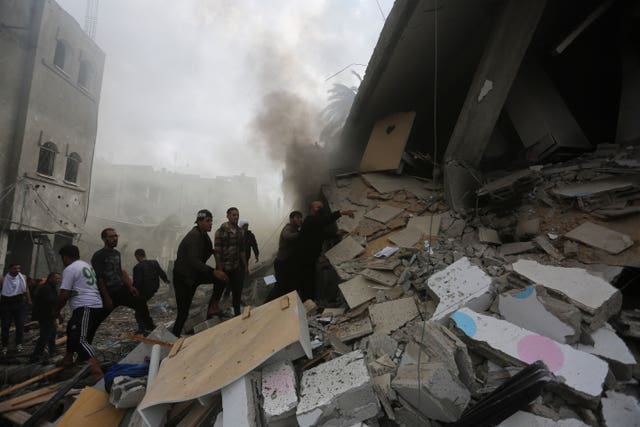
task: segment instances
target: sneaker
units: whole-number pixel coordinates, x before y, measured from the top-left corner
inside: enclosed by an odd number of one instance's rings
[[[23,344],[19,344],[16,346],[16,350],[18,353],[22,353],[24,350],[23,346],[21,345]]]

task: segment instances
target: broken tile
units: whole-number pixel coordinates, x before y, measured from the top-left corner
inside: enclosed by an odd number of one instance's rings
[[[623,340],[617,335],[615,331],[609,324],[605,324],[603,327],[591,333],[590,336],[594,344],[592,345],[577,344],[576,349],[598,356],[610,362],[612,370],[619,380],[630,380],[633,366],[638,363]]]
[[[500,238],[496,230],[488,228],[480,227],[478,230],[479,241],[482,243],[487,243],[499,245],[501,244]]]
[[[427,284],[428,290],[431,296],[436,299],[437,305],[435,311],[432,316],[432,320],[439,320],[447,318],[452,312],[475,301],[480,303],[484,296],[490,291],[492,282],[491,277],[478,267],[471,264],[468,258],[464,257],[444,269],[428,278]],[[492,302],[488,300],[488,305]]]
[[[360,272],[362,276],[368,279],[389,287],[394,286],[397,282],[398,278],[393,272],[385,271],[381,271],[369,269],[365,269]]]
[[[401,261],[398,259],[389,260],[391,259],[384,259],[386,260],[373,261],[366,263],[365,267],[369,269],[379,270],[392,271],[401,264]]]
[[[564,259],[564,257],[551,243],[546,237],[540,235],[534,238],[534,242],[549,255],[555,259],[559,261]]]
[[[407,226],[406,228],[389,236],[387,239],[399,247],[404,248],[410,248],[414,247],[417,243],[421,241],[423,237],[423,233],[418,229],[411,226]]]
[[[440,215],[433,215],[429,216],[415,216],[409,219],[407,227],[414,227],[422,231],[424,235],[429,236],[436,236],[439,234],[441,219]]]
[[[373,327],[371,321],[368,316],[364,316],[361,318],[341,323],[331,330],[339,340],[346,343],[353,340],[373,333]]]
[[[419,315],[417,306],[412,296],[408,298],[403,298],[378,304],[374,304],[369,307],[369,314],[374,327],[375,332],[385,333],[389,333],[401,327],[411,320]]]
[[[373,282],[360,275],[356,275],[355,277],[338,285],[338,286],[344,297],[349,307],[352,308],[356,307],[361,304],[376,297],[376,289],[374,289],[375,282]]]
[[[535,249],[535,245],[532,242],[528,241],[526,242],[518,242],[503,244],[500,246],[498,251],[500,256],[505,257],[503,256],[514,255],[519,254],[531,251],[531,250]]]
[[[558,343],[546,337],[519,327],[509,322],[480,314],[466,308],[462,308],[451,316],[459,329],[472,341],[484,345],[487,350],[519,360],[523,363],[528,364],[541,359],[554,374],[564,379],[563,385],[575,392],[581,397],[593,401],[600,396],[605,378],[608,372],[607,364],[595,356],[576,350],[569,345]]]
[[[611,254],[617,254],[634,245],[634,241],[627,235],[589,222],[584,223],[565,234],[565,237],[605,251]]]
[[[348,236],[335,245],[325,253],[326,258],[330,261],[332,265],[337,266],[343,262],[351,260],[364,252],[364,248],[351,236]]]
[[[376,208],[366,213],[365,216],[367,218],[385,224],[393,219],[401,213],[404,209],[399,208],[387,205],[381,205]]]
[[[640,426],[640,405],[635,397],[609,390],[601,400],[602,404],[602,417],[604,421],[604,426],[609,427],[636,427]]]
[[[580,332],[579,327],[577,330],[570,325],[565,323],[547,309],[543,303],[538,299],[536,289],[532,286],[527,286],[524,291],[520,290],[499,295],[499,310],[502,317],[513,324],[548,337],[561,343],[574,342],[579,338]]]
[[[328,425],[337,426],[349,426],[376,416],[380,407],[361,351],[355,351],[303,372],[300,390],[300,401],[298,405],[296,415],[298,423],[302,427]]]
[[[540,264],[535,261],[527,260],[519,260],[512,265],[515,272],[533,282],[541,285],[566,297],[575,305],[593,316],[597,316],[595,328],[601,327],[609,317],[619,311],[622,303],[621,293],[602,278],[591,274],[584,269],[559,267]]]
[[[455,219],[450,226],[446,229],[445,233],[444,233],[446,237],[455,238],[460,238],[464,232],[466,226],[466,222],[461,219]]]

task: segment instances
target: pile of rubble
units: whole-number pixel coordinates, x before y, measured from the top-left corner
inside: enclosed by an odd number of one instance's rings
[[[327,268],[338,273],[337,293],[326,282],[320,299],[302,303],[295,292],[257,308],[246,307],[242,315],[226,321],[204,319],[204,311],[195,309],[185,328],[195,335],[178,339],[161,327],[125,356],[121,363],[150,364],[148,377],[116,376],[108,394],[102,382],[81,392],[58,424],[109,421],[106,425],[325,426],[418,426],[498,424],[502,426],[638,426],[640,407],[638,403],[640,313],[635,285],[640,264],[640,231],[637,214],[640,209],[640,170],[638,150],[602,145],[596,152],[568,162],[499,173],[477,191],[478,207],[473,215],[461,216],[449,210],[438,184],[414,177],[373,173],[339,177],[322,189],[331,208],[356,210],[355,218],[341,218],[337,224],[346,235],[325,253]],[[156,307],[169,318],[173,316],[172,302]],[[337,295],[337,305],[323,303]],[[199,290],[202,304],[207,300],[204,290]]]

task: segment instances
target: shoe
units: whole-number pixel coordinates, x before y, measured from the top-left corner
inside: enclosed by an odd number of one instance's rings
[[[21,345],[23,344],[18,344],[16,347],[17,354],[18,353],[22,353],[24,350],[23,346]]]

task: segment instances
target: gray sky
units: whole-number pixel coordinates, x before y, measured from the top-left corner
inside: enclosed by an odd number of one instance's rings
[[[252,119],[260,109],[262,97],[271,91],[284,89],[291,90],[319,109],[326,104],[327,91],[333,83],[356,85],[357,80],[348,70],[325,83],[325,79],[351,63],[367,64],[383,24],[381,10],[386,16],[394,3],[390,0],[307,0],[294,1],[233,0],[100,0],[96,40],[107,56],[102,87],[96,156],[117,163],[150,165],[209,177],[242,174],[259,177],[259,191],[271,198],[278,197],[282,165],[268,159],[262,146],[250,140]],[[57,0],[80,24],[84,24],[86,0]],[[365,67],[353,66],[353,70],[363,75]]]

